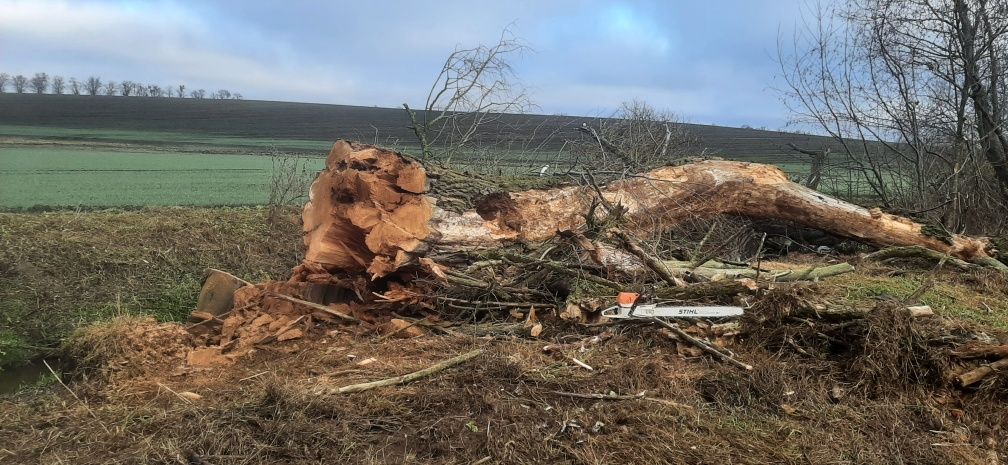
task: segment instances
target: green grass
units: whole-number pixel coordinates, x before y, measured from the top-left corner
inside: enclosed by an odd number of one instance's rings
[[[259,205],[267,202],[273,161],[267,156],[94,150],[41,147],[0,148],[0,208],[14,209],[38,206],[59,207],[212,205]],[[324,159],[310,159],[310,170],[317,171],[323,167]]]
[[[1008,300],[1002,290],[997,289],[997,285],[980,293],[984,283],[954,282],[944,278],[936,278],[935,284],[920,296],[918,303],[931,306],[939,315],[970,321],[998,329],[1008,329]],[[900,300],[909,296],[926,283],[927,276],[922,274],[907,274],[896,276],[875,276],[859,272],[841,276],[825,281],[825,285],[835,289],[835,294],[843,304],[870,308],[876,299],[893,299]],[[961,276],[968,281],[969,275]]]

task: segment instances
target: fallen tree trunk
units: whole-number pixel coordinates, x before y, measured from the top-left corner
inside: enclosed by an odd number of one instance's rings
[[[990,240],[957,235],[936,235],[919,223],[873,209],[848,204],[789,181],[784,173],[773,166],[731,161],[703,161],[680,166],[665,167],[604,185],[597,192],[593,187],[577,186],[509,192],[489,181],[430,166],[426,167],[404,155],[367,145],[338,140],[330,153],[325,167],[311,187],[310,198],[303,211],[306,250],[305,264],[293,279],[312,280],[322,270],[331,273],[364,274],[375,280],[401,270],[438,272],[436,262],[421,260],[461,250],[494,249],[512,243],[536,243],[585,226],[599,194],[606,203],[622,210],[622,219],[641,237],[691,216],[739,215],[754,218],[790,221],[880,246],[917,246],[978,264],[1008,269],[992,257]]]

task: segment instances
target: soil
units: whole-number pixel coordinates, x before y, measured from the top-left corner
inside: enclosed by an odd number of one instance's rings
[[[717,339],[755,370],[747,372],[696,353],[648,324],[576,325],[540,314],[539,338],[516,320],[496,331],[484,325],[480,336],[465,335],[470,325],[455,326],[448,335],[427,330],[382,337],[404,326],[401,322],[368,327],[315,320],[298,337],[256,345],[225,365],[190,363],[198,341],[175,324],[157,324],[150,320],[121,319],[83,331],[72,338],[67,389],[57,383],[1,399],[0,463],[188,463],[192,464],[307,463],[995,463],[1008,455],[1004,381],[996,376],[975,389],[959,390],[950,384],[951,375],[982,363],[951,358],[950,348],[979,339],[1004,337],[1001,329],[965,320],[936,303],[937,318],[911,319],[894,302],[907,296],[871,296],[849,304],[874,306],[868,318],[835,324],[795,316],[796,303],[811,296],[842,300],[857,279],[882,279],[893,268],[864,266],[857,277],[811,285],[781,286],[752,301],[738,336]],[[942,280],[938,288],[1003,300],[1004,278],[983,274],[902,271],[902,275]],[[411,373],[477,348],[485,350],[479,358],[410,383],[349,394],[331,394],[329,389]]]

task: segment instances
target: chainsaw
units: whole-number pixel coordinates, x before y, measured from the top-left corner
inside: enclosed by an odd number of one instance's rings
[[[742,316],[743,308],[735,306],[668,306],[657,304],[639,304],[640,294],[628,292],[619,292],[617,304],[602,311],[601,315],[610,318],[720,318]]]

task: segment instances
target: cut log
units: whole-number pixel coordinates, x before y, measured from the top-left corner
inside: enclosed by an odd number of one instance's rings
[[[967,372],[961,374],[956,377],[956,381],[958,385],[964,387],[972,385],[982,380],[992,374],[1003,372],[1004,370],[1008,369],[1008,358],[1004,358],[992,363],[983,365]]]
[[[446,170],[425,166],[401,154],[367,145],[338,140],[310,191],[310,199],[303,211],[306,251],[305,265],[334,273],[367,274],[375,280],[400,270],[420,271],[419,258],[458,250],[493,249],[515,242],[534,243],[548,240],[559,233],[576,231],[586,225],[586,217],[598,195],[592,187],[572,186],[509,193],[486,180],[461,176]],[[969,262],[1008,270],[1005,265],[992,258],[993,247],[988,239],[956,235],[942,235],[908,219],[847,203],[791,182],[781,170],[764,164],[708,160],[680,166],[665,167],[604,185],[599,191],[606,202],[623,208],[624,230],[643,236],[690,217],[730,214],[754,218],[790,221],[879,246],[919,246]]]

